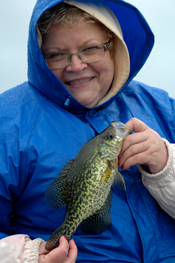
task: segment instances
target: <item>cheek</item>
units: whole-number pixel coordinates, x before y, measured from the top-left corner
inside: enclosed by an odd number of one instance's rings
[[[56,70],[51,70],[54,75],[62,82],[63,82],[63,70],[62,69],[58,69]]]
[[[114,63],[111,59],[107,61],[105,61],[103,62],[98,69],[99,75],[99,80],[100,80],[106,83],[110,83],[108,84],[110,85],[113,79],[114,75]]]

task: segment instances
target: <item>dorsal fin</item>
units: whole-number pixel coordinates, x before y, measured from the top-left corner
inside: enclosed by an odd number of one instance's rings
[[[61,173],[58,175],[62,175],[66,177],[68,181],[72,181],[72,177],[73,179],[71,171],[74,161],[74,159],[73,159],[71,160],[70,160],[65,164],[61,170]]]
[[[45,193],[45,200],[48,206],[52,208],[58,208],[68,204],[69,198],[69,190],[71,186],[71,170],[74,160],[70,160],[64,167],[61,172],[55,179],[48,187]]]

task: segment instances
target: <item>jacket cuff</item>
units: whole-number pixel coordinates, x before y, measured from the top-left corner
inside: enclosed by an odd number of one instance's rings
[[[7,237],[0,240],[0,262],[3,263],[38,263],[39,255],[39,247],[42,242],[44,242],[45,241],[39,238],[32,240],[26,235],[18,234],[16,235],[12,235]]]
[[[175,144],[171,144],[165,139],[163,139],[164,142],[168,151],[168,160],[166,165],[163,170],[158,173],[154,174],[151,174],[145,171],[142,165],[137,165],[139,170],[141,173],[143,177],[142,179],[145,186],[148,188],[148,185],[151,185],[152,189],[153,188],[165,187],[172,183],[175,179],[174,169],[175,165]]]
[[[22,254],[21,259],[21,263],[38,263],[39,257],[39,247],[42,242],[43,242],[45,241],[39,238],[36,239],[32,240],[28,240],[25,244]]]

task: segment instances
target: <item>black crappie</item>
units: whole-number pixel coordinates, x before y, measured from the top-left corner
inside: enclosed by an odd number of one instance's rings
[[[120,122],[113,122],[110,126],[101,133],[90,140],[81,148],[75,159],[68,162],[65,166],[60,174],[48,188],[46,191],[45,196],[46,203],[53,208],[58,208],[62,206],[67,205],[66,215],[63,224],[55,231],[53,233],[46,244],[46,249],[51,250],[59,245],[59,239],[64,234],[69,242],[78,226],[84,232],[91,234],[99,234],[109,227],[111,223],[110,209],[112,193],[111,188],[115,180],[116,184],[121,188],[125,190],[125,183],[123,178],[118,171],[118,158],[123,140],[126,138],[130,131],[125,125]]]

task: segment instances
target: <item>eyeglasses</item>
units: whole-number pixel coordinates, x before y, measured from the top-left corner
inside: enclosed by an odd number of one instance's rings
[[[44,57],[48,66],[51,70],[64,68],[70,65],[72,57],[72,55],[78,55],[78,56],[82,62],[87,63],[91,63],[96,62],[102,59],[106,51],[107,51],[111,44],[111,39],[105,44],[101,45],[89,46],[82,49],[77,52],[79,53],[74,53],[64,52],[54,53],[47,55]]]

